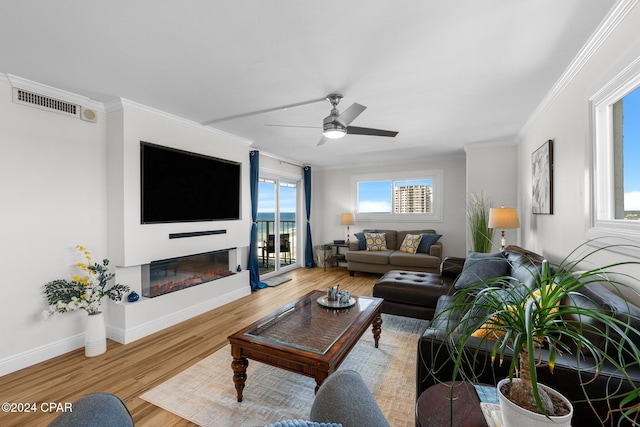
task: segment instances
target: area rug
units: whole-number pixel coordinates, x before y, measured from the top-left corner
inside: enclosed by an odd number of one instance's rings
[[[275,277],[274,277],[263,280],[264,283],[271,287],[274,287],[292,280],[290,277],[282,276],[277,276]]]
[[[210,356],[141,396],[145,400],[192,422],[202,426],[259,426],[289,419],[308,419],[314,397],[315,379],[307,377],[250,360],[247,372],[247,380],[242,402],[237,402],[236,393],[232,379],[230,346],[227,345]],[[367,331],[354,347],[339,369],[353,369],[360,373],[388,421],[394,427],[415,426],[415,384],[416,344],[418,336],[425,326],[427,321],[383,314],[383,322],[379,348],[375,350],[372,332]]]

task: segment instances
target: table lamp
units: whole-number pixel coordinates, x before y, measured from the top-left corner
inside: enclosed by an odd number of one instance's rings
[[[517,212],[515,208],[506,208],[503,206],[499,208],[491,208],[489,214],[488,228],[501,229],[501,251],[504,251],[506,246],[505,229],[514,229],[520,227]]]
[[[348,244],[350,243],[349,226],[355,224],[355,217],[353,213],[342,213],[341,218],[341,224],[347,226],[347,236],[346,243]]]

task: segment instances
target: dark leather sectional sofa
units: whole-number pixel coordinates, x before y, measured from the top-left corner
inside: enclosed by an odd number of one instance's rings
[[[452,303],[455,279],[462,270],[464,258],[447,258],[443,261],[440,274],[421,274],[420,284],[411,289],[410,280],[401,285],[396,294],[406,293],[408,286],[413,293],[410,299],[411,304],[390,301],[386,311],[401,315],[404,304],[408,313],[415,313],[415,305],[424,304],[425,312],[433,313],[433,318],[419,339],[417,357],[417,388],[416,398],[427,388],[439,382],[451,381],[453,375],[451,359],[447,349],[442,344],[447,334],[447,328],[455,327],[455,320],[462,318],[463,312],[450,324],[438,315]],[[632,388],[624,379],[621,373],[608,365],[597,376],[591,368],[593,361],[586,356],[582,359],[579,372],[576,365],[576,356],[568,354],[558,355],[553,373],[546,368],[539,369],[539,381],[554,388],[571,400],[574,405],[573,425],[580,426],[600,425],[600,421],[586,402],[583,387],[592,400],[604,397],[607,392],[619,394]],[[586,285],[582,290],[584,297],[574,298],[574,303],[592,307],[596,303],[613,316],[631,321],[634,327],[640,329],[640,309],[595,281]],[[472,369],[479,382],[495,385],[501,379],[506,377],[508,362],[513,353],[507,353],[507,359],[500,365],[497,361],[492,364],[488,341],[472,337],[465,343],[469,351],[478,351],[477,365],[466,369]],[[510,266],[506,274],[525,282],[533,280],[531,272],[539,272],[544,257],[516,246],[510,246],[505,250]],[[392,290],[393,274],[401,272],[389,272],[374,287],[374,295],[382,293],[394,299]],[[605,419],[609,410],[606,401],[600,400],[591,403],[600,417]],[[636,385],[640,388],[640,367],[634,366],[627,370]],[[419,295],[420,287],[430,287],[422,299]],[[614,399],[609,402],[613,408],[618,408],[618,402]],[[618,417],[615,412],[613,418],[614,426]],[[442,294],[434,298],[434,292]]]

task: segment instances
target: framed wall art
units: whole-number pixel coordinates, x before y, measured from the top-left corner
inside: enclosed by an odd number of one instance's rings
[[[553,214],[553,141],[549,140],[532,153],[532,214]]]

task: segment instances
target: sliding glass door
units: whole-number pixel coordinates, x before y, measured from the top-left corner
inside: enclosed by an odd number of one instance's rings
[[[298,223],[297,219],[298,193],[298,183],[278,178],[260,177],[259,182],[258,221],[258,251],[261,279],[275,274],[283,270],[299,267],[297,256],[298,240]]]

